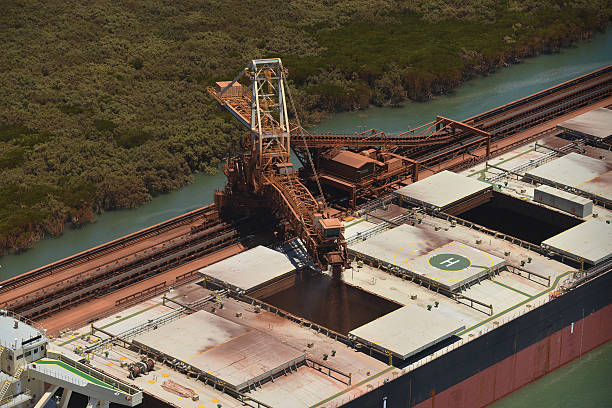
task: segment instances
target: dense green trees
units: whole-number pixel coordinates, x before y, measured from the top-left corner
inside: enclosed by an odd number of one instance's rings
[[[611,0],[582,0],[567,2],[548,0],[414,0],[294,0],[277,4],[256,0],[247,2],[235,0],[125,1],[96,0],[87,4],[62,1],[5,0],[0,15],[0,248],[25,248],[45,234],[61,234],[66,221],[78,224],[91,221],[98,210],[137,206],[154,195],[184,186],[196,171],[215,171],[223,157],[239,149],[242,130],[228,115],[219,111],[205,92],[205,86],[233,76],[251,57],[282,56],[293,80],[301,116],[312,122],[328,111],[364,108],[372,104],[396,104],[407,98],[424,99],[446,91],[472,75],[520,57],[549,51],[581,38],[610,22]]]

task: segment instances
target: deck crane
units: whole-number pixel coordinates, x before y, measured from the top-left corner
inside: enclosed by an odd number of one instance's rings
[[[231,207],[251,210],[256,207],[270,207],[285,219],[293,231],[303,242],[314,263],[324,271],[329,267],[338,272],[348,266],[347,246],[343,236],[343,226],[338,218],[331,217],[319,186],[321,198],[317,200],[299,179],[290,158],[292,126],[288,116],[287,95],[292,103],[287,82],[287,72],[279,58],[252,60],[232,81],[218,82],[215,87],[207,89],[220,105],[240,121],[250,132],[246,145],[249,152],[227,159],[224,165],[224,171],[229,181],[225,189],[215,195],[215,201],[219,209]],[[297,130],[302,130],[296,113]],[[316,172],[311,159],[307,153],[315,176]]]

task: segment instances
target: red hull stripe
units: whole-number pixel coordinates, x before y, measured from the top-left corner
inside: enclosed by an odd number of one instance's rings
[[[551,372],[612,339],[612,305],[609,305],[574,323],[573,330],[571,325],[564,328],[499,362],[418,404],[414,408],[444,408],[448,407],[461,408],[474,408],[485,407],[531,382]]]

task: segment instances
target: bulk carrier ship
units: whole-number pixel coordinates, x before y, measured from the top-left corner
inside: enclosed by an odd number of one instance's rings
[[[231,185],[209,206],[9,280],[0,288],[2,385],[0,407],[82,406],[207,407],[484,407],[612,339],[612,67],[607,67],[460,122],[438,116],[428,131],[389,136],[376,131],[352,135],[290,134],[304,169],[298,174],[286,157],[258,175],[264,182],[245,188],[249,167],[252,158],[281,157],[284,140],[275,132],[275,150],[266,157],[264,131],[251,131],[252,157],[229,160],[225,170]],[[211,92],[218,102],[251,129],[260,109],[284,108],[284,98],[274,104],[264,99],[284,88],[281,80],[271,87],[269,66],[282,67],[279,60],[254,60],[246,72],[256,85],[259,66],[266,86],[246,88],[237,80],[220,83]],[[289,219],[291,211],[301,217],[309,199],[300,187],[325,190],[327,202],[317,199],[317,207],[324,210],[302,225]],[[285,223],[271,225],[259,192],[272,195],[279,205],[270,208]],[[265,210],[236,216],[235,204],[247,202]]]

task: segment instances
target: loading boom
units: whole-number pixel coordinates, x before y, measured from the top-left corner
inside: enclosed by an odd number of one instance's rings
[[[288,118],[286,93],[288,89],[286,81],[287,73],[279,58],[252,60],[233,81],[218,82],[216,88],[208,88],[208,92],[227,110],[249,129],[250,135],[247,144],[250,152],[227,160],[223,169],[229,181],[225,191],[214,197],[219,208],[234,207],[250,208],[257,207],[268,207],[273,209],[286,220],[290,228],[302,241],[315,264],[325,270],[330,266],[336,271],[348,266],[347,249],[340,220],[329,216],[323,196],[319,202],[299,179],[290,160],[291,142],[291,126]],[[249,83],[245,87],[240,81]]]

